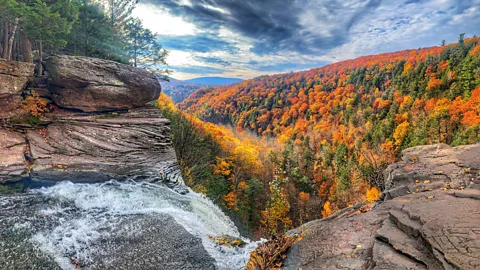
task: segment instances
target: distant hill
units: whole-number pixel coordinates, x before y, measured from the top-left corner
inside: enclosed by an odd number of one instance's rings
[[[186,99],[192,93],[201,88],[226,85],[235,83],[243,81],[242,79],[232,78],[212,77],[208,77],[196,78],[184,81],[169,77],[170,82],[161,81],[162,90],[165,94],[171,97],[174,103],[179,103]]]
[[[197,83],[207,85],[217,86],[224,85],[232,84],[240,82],[244,81],[242,80],[244,79],[234,78],[233,78],[213,77],[199,77],[201,78],[197,78],[186,80],[185,79],[186,82]]]

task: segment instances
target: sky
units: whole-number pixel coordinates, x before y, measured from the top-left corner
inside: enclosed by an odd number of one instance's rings
[[[457,41],[459,33],[465,33],[468,38],[475,34],[480,35],[480,0],[282,0],[141,0],[133,12],[133,16],[138,17],[142,20],[145,27],[159,34],[159,41],[170,53],[167,59],[169,66],[174,72],[171,76],[177,79],[186,79],[209,76],[230,77],[248,79],[262,75],[305,70],[360,56],[422,47],[437,46],[445,39],[447,43]]]

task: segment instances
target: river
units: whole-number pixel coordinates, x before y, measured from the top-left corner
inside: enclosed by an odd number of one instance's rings
[[[259,244],[242,238],[248,244],[242,248],[237,247],[231,248],[219,245],[208,237],[226,235],[241,238],[238,230],[230,219],[213,203],[200,194],[191,191],[185,195],[181,195],[162,185],[129,181],[119,182],[113,180],[105,183],[93,184],[82,184],[67,182],[61,182],[54,186],[29,190],[24,194],[0,196],[0,260],[7,269],[202,269],[243,269],[248,261],[249,253]]]

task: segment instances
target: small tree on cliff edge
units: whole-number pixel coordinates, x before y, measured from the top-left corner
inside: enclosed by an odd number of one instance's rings
[[[167,74],[171,73],[168,69],[162,70],[157,67],[167,65],[166,60],[168,55],[168,51],[162,47],[162,45],[157,42],[158,34],[153,33],[148,29],[144,28],[140,19],[134,18],[129,21],[125,26],[125,29],[128,41],[128,48],[133,66],[145,68],[157,74]]]

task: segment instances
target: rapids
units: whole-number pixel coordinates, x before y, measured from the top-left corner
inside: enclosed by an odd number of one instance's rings
[[[24,194],[0,197],[0,225],[5,226],[0,231],[0,246],[5,250],[0,252],[0,259],[22,260],[21,252],[27,254],[30,259],[38,257],[38,266],[55,265],[62,269],[74,269],[79,265],[82,269],[123,268],[146,269],[160,264],[165,269],[215,269],[242,269],[246,265],[250,252],[259,244],[242,238],[247,244],[244,248],[230,248],[218,245],[208,237],[226,235],[241,238],[238,230],[230,219],[211,201],[192,191],[185,195],[181,195],[162,185],[147,183],[112,181],[99,184],[76,184],[69,182],[62,182],[54,186],[31,190]]]

